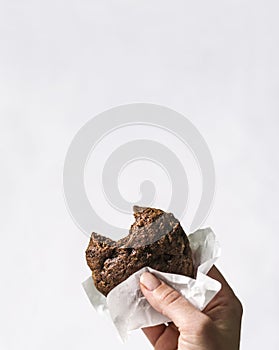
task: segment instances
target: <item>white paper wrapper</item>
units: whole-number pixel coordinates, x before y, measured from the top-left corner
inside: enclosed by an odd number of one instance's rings
[[[139,284],[140,275],[145,271],[149,271],[170,285],[177,290],[195,306],[202,311],[221,288],[221,284],[215,280],[206,275],[219,256],[220,254],[220,247],[213,232],[210,228],[204,228],[196,231],[188,236],[193,255],[194,265],[197,272],[196,279],[194,279],[181,275],[166,273],[155,270],[149,267],[145,267],[135,273],[112,290],[107,297],[103,296],[95,287],[92,277],[83,282],[83,286],[94,308],[100,313],[109,315],[116,327],[122,340],[125,341],[130,331],[140,328],[169,322],[170,320],[153,309],[141,292]]]

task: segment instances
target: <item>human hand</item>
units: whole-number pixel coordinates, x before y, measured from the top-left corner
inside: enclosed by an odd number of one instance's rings
[[[242,311],[242,305],[226,281],[217,268],[213,266],[208,275],[222,284],[222,288],[202,312],[197,309],[178,292],[148,272],[142,274],[140,280],[140,284],[142,292],[151,305],[155,309],[173,321],[167,326],[163,324],[151,327],[143,328],[143,331],[153,345],[155,350],[238,350],[239,348]]]

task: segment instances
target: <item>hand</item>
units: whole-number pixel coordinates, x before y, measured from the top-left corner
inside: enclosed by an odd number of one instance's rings
[[[162,324],[152,327],[143,328],[144,332],[156,350],[238,350],[239,348],[242,311],[242,305],[224,278],[214,265],[208,275],[221,283],[222,287],[220,291],[202,312],[197,309],[178,292],[160,280],[156,278],[152,273],[146,272],[141,275],[140,282],[142,292],[154,309],[161,313],[173,321],[167,326]]]

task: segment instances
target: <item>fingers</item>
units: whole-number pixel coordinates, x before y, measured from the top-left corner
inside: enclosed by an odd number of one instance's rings
[[[222,307],[225,307],[226,312],[229,312],[235,315],[237,319],[242,318],[243,309],[242,305],[240,301],[237,297],[232,289],[218,269],[214,265],[209,272],[208,275],[214,279],[220,282],[222,286],[221,290],[219,292],[207,306],[203,311],[207,314],[214,320],[220,316],[220,312],[214,314],[214,309]]]
[[[147,299],[153,308],[167,317],[173,321],[176,326],[180,329],[186,328],[193,325],[193,320],[198,320],[205,316],[190,303],[177,291],[172,288],[165,283],[158,279],[152,274],[148,272],[142,274],[140,279],[141,289],[144,295]]]
[[[230,288],[227,282],[221,273],[214,264],[208,273],[208,277],[209,276],[218,281],[223,285],[221,286],[224,286]]]
[[[209,276],[214,279],[220,282],[222,286],[222,288],[219,294],[233,294],[233,290],[232,289],[221,273],[214,264],[208,273],[208,277]]]
[[[160,325],[152,327],[147,327],[142,329],[145,334],[153,346],[155,350],[165,350],[176,349],[178,341],[179,333],[176,327],[173,324],[168,326],[162,325]]]
[[[154,347],[156,343],[159,338],[163,333],[165,330],[165,329],[167,326],[163,324],[155,326],[142,328],[142,330],[153,346]]]
[[[154,346],[154,350],[170,350],[177,349],[178,345],[178,341],[179,333],[177,329],[177,328],[171,326],[167,326],[162,334],[158,339],[155,345]]]

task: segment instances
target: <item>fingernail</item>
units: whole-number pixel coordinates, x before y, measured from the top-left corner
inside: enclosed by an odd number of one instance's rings
[[[144,272],[140,277],[140,283],[144,285],[145,288],[151,291],[155,290],[161,283],[162,282],[158,279],[152,274],[148,272]]]

